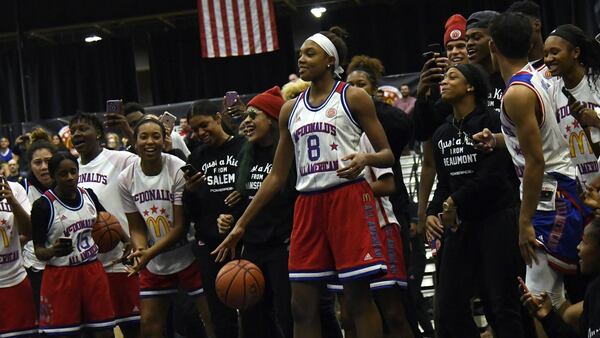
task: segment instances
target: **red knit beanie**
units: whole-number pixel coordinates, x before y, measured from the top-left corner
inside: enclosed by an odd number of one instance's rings
[[[284,100],[281,94],[280,87],[276,86],[262,93],[257,95],[251,100],[249,102],[247,106],[252,106],[257,108],[264,112],[264,113],[277,120],[279,116],[281,108],[284,104]]]
[[[458,40],[466,40],[466,24],[467,20],[463,16],[459,14],[453,14],[447,21],[445,25],[444,46],[446,46],[448,42]]]

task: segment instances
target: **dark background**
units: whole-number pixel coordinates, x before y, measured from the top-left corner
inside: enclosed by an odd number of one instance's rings
[[[308,10],[318,1],[288,0],[275,0],[280,51],[251,56],[216,59],[201,59],[196,6],[196,0],[2,0],[0,7],[0,123],[14,126],[23,122],[71,115],[79,111],[103,112],[106,99],[122,98],[126,101],[134,100],[150,106],[222,96],[227,90],[236,90],[241,93],[254,93],[287,82],[287,76],[296,70],[296,51],[308,35],[334,25],[342,26],[349,31],[349,55],[364,54],[380,58],[385,65],[387,74],[414,72],[421,69],[421,52],[429,43],[441,42],[445,20],[456,12],[468,17],[471,12],[485,9],[504,10],[514,1],[445,1],[423,0],[414,1],[354,0],[323,1],[328,10],[321,19],[314,18]],[[566,0],[548,1],[540,0],[545,35],[558,24],[575,23],[592,35],[599,31],[595,13],[600,11],[598,0]],[[23,38],[22,52],[24,82],[21,81],[17,47],[17,21]],[[92,34],[102,35],[103,41],[88,44],[82,38]]]

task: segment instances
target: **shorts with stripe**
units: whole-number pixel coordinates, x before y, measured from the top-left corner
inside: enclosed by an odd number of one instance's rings
[[[390,288],[398,286],[404,289],[407,287],[407,273],[404,258],[403,243],[399,225],[395,224],[389,224],[380,229],[379,234],[382,241],[387,265],[387,273],[382,277],[372,280],[370,284],[370,289],[373,291],[386,288]],[[328,290],[338,293],[343,291],[343,286],[338,283],[327,283]]]
[[[142,270],[140,273],[140,296],[143,298],[170,296],[177,294],[179,286],[180,287],[187,292],[189,296],[198,296],[204,293],[199,265],[195,260],[188,267],[176,273],[165,275],[161,275],[155,274],[146,269]]]
[[[294,215],[294,223],[291,239],[289,261],[289,277],[291,281],[338,280],[342,284],[356,279],[367,278],[376,278],[386,273],[384,251],[378,233],[379,224],[375,202],[371,189],[366,181],[360,180],[345,184],[323,191],[311,193],[302,193],[296,200]]]
[[[115,273],[107,273],[113,307],[115,315],[115,321],[117,325],[121,325],[138,324],[140,320],[140,294],[139,277],[136,275],[130,276],[125,272],[119,272]]]
[[[17,337],[29,337],[36,336],[37,332],[36,308],[34,303],[31,285],[28,277],[25,277],[20,283],[10,287],[0,288],[0,303],[3,309],[0,318],[0,338]]]
[[[96,260],[76,266],[58,267],[48,265],[44,272],[42,281],[40,307],[40,331],[48,335],[77,335],[82,329],[89,330],[110,330],[115,326],[114,313],[106,273],[100,262]]]
[[[578,256],[576,247],[582,239],[584,226],[590,221],[591,211],[580,199],[577,192],[576,187],[577,182],[562,175],[554,174],[553,176],[557,178],[558,186],[555,198],[555,211],[537,211],[532,218],[532,224],[535,230],[536,239],[541,246],[548,254],[548,265],[554,269],[562,273],[573,274],[577,272],[577,268]]]

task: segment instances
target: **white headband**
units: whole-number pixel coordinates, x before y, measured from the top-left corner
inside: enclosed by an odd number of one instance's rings
[[[321,33],[318,33],[311,36],[307,39],[312,41],[319,45],[326,53],[326,54],[335,58],[334,72],[337,76],[341,78],[341,74],[344,72],[343,68],[339,64],[339,58],[336,47],[331,41],[331,40]]]

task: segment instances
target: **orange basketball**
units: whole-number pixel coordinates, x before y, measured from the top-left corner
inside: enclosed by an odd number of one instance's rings
[[[245,309],[257,303],[263,295],[265,282],[263,274],[257,266],[251,262],[246,260],[241,259],[231,261],[224,265],[217,275],[216,282],[216,291],[219,298],[224,304],[232,308],[241,309]]]
[[[107,212],[99,212],[97,218],[96,222],[92,230],[92,237],[98,246],[100,253],[105,253],[115,248],[122,239],[124,232],[121,225],[114,215]]]

